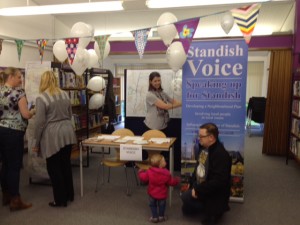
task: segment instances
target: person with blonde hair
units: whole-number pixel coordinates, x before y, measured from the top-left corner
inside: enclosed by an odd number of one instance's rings
[[[76,143],[77,141],[75,132],[71,122],[72,114],[71,102],[67,93],[59,88],[58,84],[58,80],[52,71],[47,71],[42,74],[39,90],[40,93],[36,100],[35,135],[34,134],[35,141],[32,151],[41,151],[42,157],[46,159],[47,170],[52,184],[54,199],[54,201],[49,202],[49,207],[66,207],[68,201],[74,201],[74,193],[72,172],[71,163],[71,155],[72,145]]]
[[[34,110],[29,111],[26,96],[24,90],[20,88],[22,81],[22,74],[17,68],[10,67],[1,72],[0,99],[0,152],[2,160],[2,166],[0,174],[2,194],[2,205],[9,205],[11,211],[20,210],[30,208],[33,204],[27,204],[22,201],[19,190],[20,176],[20,172],[22,167],[24,148],[24,137],[27,126],[27,120],[33,116]]]
[[[153,154],[150,160],[151,166],[147,171],[141,170],[139,171],[138,175],[141,181],[148,184],[149,205],[151,210],[152,215],[149,220],[154,223],[166,221],[167,219],[166,215],[165,217],[166,202],[168,191],[168,186],[176,186],[179,182],[180,178],[176,177],[172,177],[170,173],[166,168],[166,162],[164,156],[160,154]]]

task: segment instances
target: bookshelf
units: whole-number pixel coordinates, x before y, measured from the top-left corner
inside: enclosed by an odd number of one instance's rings
[[[290,131],[290,135],[289,139],[290,141],[290,145],[287,154],[286,163],[288,163],[288,160],[291,155],[300,165],[300,75],[296,73],[294,77],[293,83],[292,100],[291,114]]]
[[[72,106],[72,121],[75,132],[78,140],[78,144],[73,146],[72,156],[71,154],[72,159],[79,159],[79,150],[81,141],[95,135],[101,133],[101,126],[106,123],[103,119],[103,106],[98,109],[89,109],[89,101],[91,97],[95,92],[87,89],[86,86],[89,79],[94,76],[101,76],[105,79],[107,84],[107,70],[94,68],[86,70],[82,76],[76,75],[71,68],[67,65],[62,64],[58,63],[52,63],[52,68],[57,74],[60,86],[62,90],[66,91],[69,95]],[[87,168],[89,165],[89,149],[85,149],[87,157],[86,166]],[[101,92],[105,96],[106,89]]]

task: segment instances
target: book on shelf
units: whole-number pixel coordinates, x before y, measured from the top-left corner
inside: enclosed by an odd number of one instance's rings
[[[296,96],[300,96],[300,81],[294,81],[293,86],[293,95]]]

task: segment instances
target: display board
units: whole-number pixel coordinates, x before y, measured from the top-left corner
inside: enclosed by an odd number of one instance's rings
[[[182,93],[183,97],[182,102],[182,127],[181,150],[182,160],[181,171],[183,176],[189,176],[194,169],[199,151],[197,148],[199,142],[198,137],[199,127],[203,124],[209,122],[215,123],[219,129],[219,138],[232,157],[232,179],[231,198],[237,201],[243,201],[244,157],[244,144],[246,109],[246,85],[247,77],[248,47],[244,40],[229,40],[225,41],[209,41],[193,42],[189,50],[187,60],[183,67]]]

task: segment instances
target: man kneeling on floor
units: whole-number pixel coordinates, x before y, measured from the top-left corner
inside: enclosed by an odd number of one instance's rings
[[[198,159],[193,175],[191,178],[188,190],[182,193],[181,198],[183,202],[182,208],[183,214],[187,216],[196,215],[200,213],[204,213],[204,218],[203,223],[217,222],[225,212],[229,210],[228,204],[230,195],[231,175],[231,158],[229,154],[225,149],[222,143],[218,139],[219,132],[217,126],[212,123],[206,123],[201,126],[199,130],[199,138],[201,150]]]

